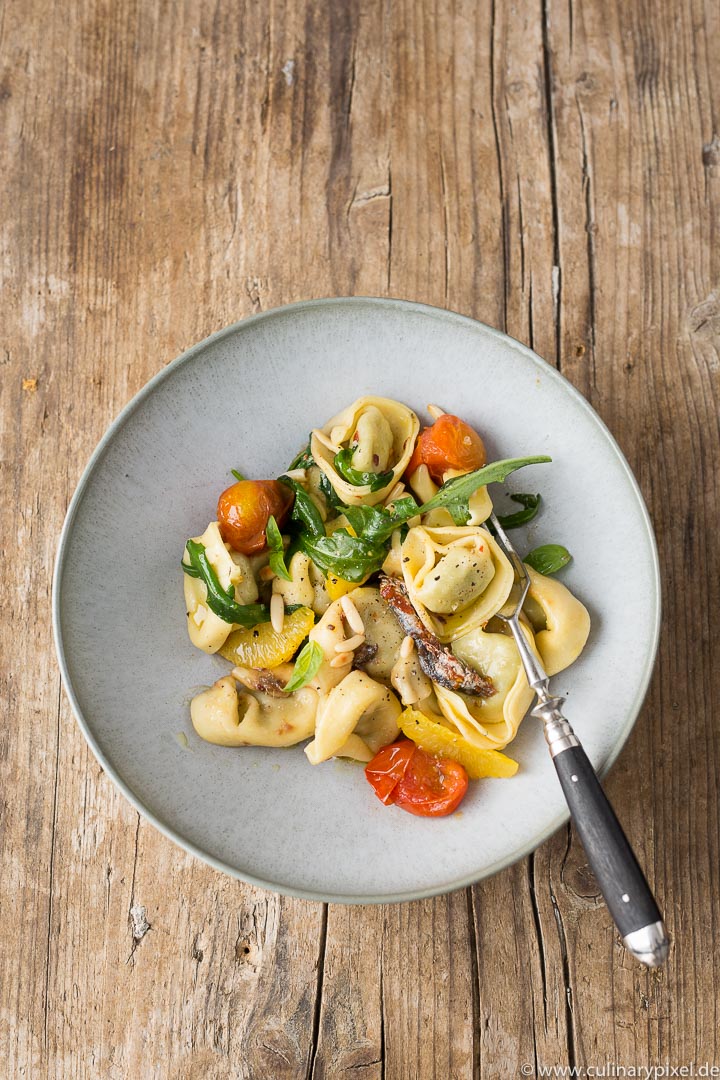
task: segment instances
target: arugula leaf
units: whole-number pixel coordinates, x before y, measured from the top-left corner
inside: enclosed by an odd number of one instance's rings
[[[394,503],[392,512],[380,507],[369,507],[364,505],[353,507],[343,507],[342,511],[358,537],[378,544],[387,540],[398,526],[417,514],[419,509],[415,500],[412,496],[408,496]]]
[[[187,540],[186,548],[190,563],[181,562],[182,570],[189,576],[201,579],[207,588],[207,606],[223,621],[245,627],[251,627],[270,620],[268,608],[262,604],[239,605],[234,598],[234,588],[231,584],[227,591],[221,586],[215,570],[207,557],[205,545],[192,540]]]
[[[541,502],[541,497],[539,493],[535,495],[519,493],[510,493],[510,499],[524,507],[524,509],[508,515],[498,515],[498,519],[503,529],[511,529],[519,527],[529,522],[536,516]]]
[[[522,560],[532,567],[537,572],[547,576],[556,573],[571,561],[572,557],[570,553],[564,546],[555,544],[547,544],[535,548]]]
[[[374,543],[363,538],[351,536],[346,529],[336,529],[332,535],[314,538],[303,534],[300,541],[301,548],[324,573],[332,572],[345,580],[355,583],[360,583],[371,573],[379,569],[387,556],[387,549],[385,544]]]
[[[310,436],[307,445],[297,454],[288,467],[288,472],[300,468],[308,468],[316,464],[310,450]]]
[[[320,513],[310,497],[298,482],[288,476],[284,475],[279,478],[280,482],[291,488],[295,493],[295,500],[291,514],[291,518],[304,526],[313,537],[325,537],[325,528]]]
[[[371,494],[387,486],[393,478],[393,470],[378,473],[356,470],[351,463],[356,446],[351,445],[339,451],[335,456],[333,463],[335,468],[341,477],[354,486],[369,486]]]
[[[237,481],[242,482],[246,480],[246,478],[239,470],[231,469],[230,471]]]
[[[275,517],[271,515],[268,520],[266,531],[267,545],[271,553],[269,559],[269,566],[277,576],[287,581],[292,581],[292,578],[285,564],[284,557],[284,547],[281,533],[276,521]]]
[[[308,641],[297,657],[292,675],[284,688],[284,693],[291,693],[303,687],[314,678],[324,659],[324,651],[318,643],[313,641]]]
[[[455,477],[446,482],[432,498],[420,507],[418,512],[422,514],[441,507],[448,510],[456,525],[465,525],[470,518],[469,499],[479,487],[496,482],[502,482],[509,474],[526,465],[551,462],[551,458],[547,456],[535,456],[526,458],[504,459],[492,463],[470,473]]]
[[[344,510],[344,506],[341,499],[335,491],[326,474],[321,471],[319,482],[320,490],[327,503],[330,508],[340,510]]]

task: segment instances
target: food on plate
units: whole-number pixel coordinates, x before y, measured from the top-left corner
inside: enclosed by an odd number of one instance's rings
[[[515,573],[487,522],[493,506],[487,487],[523,467],[551,460],[543,456],[506,459],[487,464],[484,440],[465,420],[429,405],[432,422],[421,430],[418,417],[405,403],[365,395],[313,432],[284,474],[272,479],[248,479],[233,470],[236,481],[220,494],[216,520],[187,542],[182,560],[188,632],[193,645],[209,654],[219,654],[230,666],[216,682],[193,698],[189,713],[198,736],[216,745],[282,747],[305,743],[305,755],[313,766],[337,757],[365,763],[365,775],[381,801],[420,816],[443,817],[457,809],[472,779],[513,777],[519,765],[505,753],[533,699],[513,637],[501,617],[516,588]],[[559,544],[546,544],[527,555],[531,585],[521,618],[528,645],[554,675],[579,657],[591,629],[587,611],[562,583],[549,576],[570,561],[570,553]],[[499,517],[505,529],[519,527],[536,517],[542,501],[538,494],[512,493],[517,509]]]

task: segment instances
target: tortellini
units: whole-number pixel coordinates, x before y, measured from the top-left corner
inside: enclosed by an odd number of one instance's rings
[[[509,595],[514,579],[512,566],[492,536],[483,528],[450,526],[435,529],[419,526],[410,529],[401,549],[401,558],[404,580],[412,603],[427,628],[443,642],[449,642],[485,622],[499,611]]]
[[[353,590],[349,595],[364,624],[365,645],[369,658],[362,665],[365,671],[373,678],[389,682],[392,670],[397,658],[404,635],[396,619],[375,587],[362,587]]]
[[[440,686],[435,686],[439,708],[447,720],[469,741],[479,748],[490,749],[503,749],[513,738],[534,697],[534,693],[527,681],[517,647],[509,632],[490,632],[478,627],[453,642],[452,649],[456,656],[468,666],[489,677],[493,682],[496,692],[488,699],[457,693]],[[531,631],[523,628],[532,648],[536,652]]]
[[[327,477],[335,491],[345,505],[374,505],[383,502],[403,473],[411,457],[420,422],[414,412],[401,403],[385,398],[369,396],[360,398],[327,423],[321,430],[322,439],[315,430],[311,437],[311,452],[314,460]],[[352,448],[350,466],[359,472],[392,473],[388,483],[375,492],[371,491],[371,485],[356,486],[344,480],[335,467],[334,460],[337,451],[330,448],[326,442],[339,449]]]
[[[321,619],[310,632],[309,639],[315,642],[322,648],[324,655],[323,661],[311,684],[322,694],[326,694],[348,674],[352,666],[352,653],[346,663],[334,666],[332,662],[344,653],[340,647],[346,638],[341,602],[337,599],[329,606]]]
[[[216,573],[220,584],[226,590],[233,584],[236,601],[241,604],[254,603],[258,597],[258,590],[250,561],[245,555],[233,551],[223,542],[217,522],[211,522],[203,535],[192,539],[203,545],[208,559]],[[184,587],[188,631],[192,644],[211,655],[219,650],[235,627],[221,619],[207,607],[207,590],[203,581],[184,574]],[[187,563],[187,552],[183,558]]]
[[[314,689],[305,687],[289,695],[247,691],[238,694],[233,676],[226,676],[198,695],[191,701],[191,720],[196,731],[205,741],[224,746],[252,745],[278,747],[294,745],[308,738],[314,731],[318,696]]]
[[[307,554],[298,551],[291,558],[288,568],[292,581],[287,581],[276,576],[273,580],[273,593],[279,593],[283,598],[286,606],[297,605],[310,608],[318,615],[323,615],[331,603],[326,584],[326,579],[311,560]]]
[[[577,659],[586,644],[590,629],[590,618],[587,609],[561,582],[538,573],[526,564],[526,568],[531,582],[525,609],[535,632],[535,642],[544,667],[549,676],[556,674],[568,667]]]
[[[428,503],[440,488],[430,476],[427,466],[422,465],[409,477],[409,486],[420,504]],[[486,521],[492,512],[493,505],[486,487],[480,487],[469,497],[468,504],[470,516],[466,525],[477,526]],[[439,508],[427,512],[423,517],[423,526],[431,528],[455,525],[452,517],[447,509]],[[444,482],[462,473],[457,470],[448,470],[444,476]]]
[[[393,692],[360,671],[352,671],[321,701],[318,708],[314,738],[304,750],[311,764],[318,764],[334,756],[349,756],[368,762],[380,748],[393,741],[399,733],[398,721],[402,707]]]

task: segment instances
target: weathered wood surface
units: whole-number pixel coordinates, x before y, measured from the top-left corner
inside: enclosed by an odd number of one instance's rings
[[[718,662],[710,657],[720,596],[718,548],[720,309],[718,198],[720,183],[720,8],[712,1],[582,0],[361,0],[269,4],[85,0],[57,5],[7,3],[2,20],[2,421],[3,579],[1,777],[0,1072],[10,1077],[147,1078],[506,1078],[549,1065],[720,1063],[716,942],[718,925]],[[464,893],[404,906],[352,910],[281,899],[226,879],[183,853],[142,822],[110,785],[83,742],[60,688],[49,628],[49,589],[58,530],[81,468],[108,422],[144,382],[182,349],[245,314],[305,297],[353,293],[411,297],[474,315],[530,343],[586,394],[618,438],[641,482],[658,531],[667,604],[660,659],[647,706],[607,785],[661,900],[676,942],[668,968],[650,975],[625,955],[575,841],[565,829],[524,862]]]

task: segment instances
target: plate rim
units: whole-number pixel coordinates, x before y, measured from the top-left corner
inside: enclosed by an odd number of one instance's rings
[[[655,667],[661,626],[662,590],[658,549],[652,522],[640,486],[618,442],[594,408],[566,377],[537,353],[513,337],[470,316],[447,309],[407,299],[361,295],[349,297],[328,297],[299,301],[255,313],[218,330],[182,352],[147,381],[110,423],[90,456],[69,503],[59,538],[52,579],[52,619],[53,637],[62,683],[77,724],[101,768],[138,814],[179,847],[219,871],[245,883],[283,895],[316,902],[363,906],[425,899],[466,888],[496,874],[532,853],[570,819],[566,808],[528,843],[523,843],[482,871],[432,887],[374,894],[332,893],[294,887],[246,872],[205,851],[147,808],[103,753],[82,710],[73,687],[66,658],[61,623],[62,579],[73,526],[91,478],[113,439],[155,388],[207,347],[263,321],[290,313],[330,307],[371,305],[414,313],[477,328],[517,351],[573,398],[600,430],[617,459],[636,500],[649,547],[652,572],[654,618],[650,644],[637,693],[613,748],[598,771],[603,777],[617,760],[636,722],[646,696]]]

